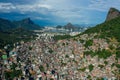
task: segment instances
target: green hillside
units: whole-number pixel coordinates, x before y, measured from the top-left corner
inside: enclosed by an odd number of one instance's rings
[[[32,30],[41,29],[39,25],[36,24],[29,18],[24,19],[20,21],[16,21],[12,22],[12,21],[6,19],[0,18],[0,49],[3,48],[4,48],[4,46],[8,44],[13,45],[13,44],[22,40],[24,41],[28,41],[32,39],[36,36]]]
[[[112,37],[116,38],[120,43],[120,17],[118,17],[116,18],[111,20],[98,25],[85,31],[83,34],[86,33],[88,34],[93,33],[100,33],[100,36],[98,37],[104,38],[108,37]]]
[[[26,30],[22,28],[16,28],[18,29],[14,29],[6,32],[0,32],[0,48],[4,48],[4,46],[8,44],[13,45],[13,44],[22,40],[23,41],[28,41],[35,38],[36,36],[34,33],[34,32],[27,30]]]
[[[0,18],[0,31],[4,31],[9,30],[17,27],[10,21],[9,20]]]
[[[37,30],[41,29],[41,27],[33,22],[30,18],[28,18],[18,21],[14,21],[13,23],[15,26],[23,28],[29,30]]]

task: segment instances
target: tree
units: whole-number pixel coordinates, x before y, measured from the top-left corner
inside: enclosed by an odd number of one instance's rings
[[[107,65],[109,63],[106,61],[104,61],[104,64]]]
[[[32,47],[30,45],[29,50],[32,50]]]
[[[95,67],[91,64],[87,67],[89,67],[90,73],[93,69]]]
[[[51,49],[49,49],[49,53],[53,53],[53,50]]]
[[[85,47],[92,46],[93,42],[93,40],[90,40],[86,41],[85,46],[84,44]]]
[[[41,64],[39,68],[41,72],[44,72],[44,68]]]
[[[120,51],[116,51],[116,58],[120,58]]]

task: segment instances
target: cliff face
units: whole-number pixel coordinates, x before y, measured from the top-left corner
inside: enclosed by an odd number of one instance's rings
[[[108,21],[115,18],[120,16],[120,11],[114,8],[110,8],[110,9],[107,15],[106,21]]]

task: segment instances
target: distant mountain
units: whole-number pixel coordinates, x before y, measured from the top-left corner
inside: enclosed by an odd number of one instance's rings
[[[84,33],[90,34],[90,33],[99,33],[100,34],[99,37],[106,38],[106,37],[112,37],[113,38],[113,37],[116,38],[120,42],[120,16],[116,16],[111,14],[110,12],[112,11],[109,11],[108,15],[110,13],[111,16],[109,16],[109,19],[107,15],[107,21],[105,21],[104,23],[98,25],[85,31]],[[115,11],[116,14],[118,11],[116,12],[116,10]],[[114,10],[113,10],[113,13],[114,13]],[[111,10],[111,9],[110,9]]]
[[[60,25],[56,26],[57,29],[62,28],[70,30],[72,30],[70,29],[74,30],[78,27],[75,27],[73,24],[69,23],[63,26]]]
[[[63,27],[66,29],[71,30],[71,29],[74,30],[76,29],[74,28],[76,28],[73,24],[69,23]]]
[[[59,25],[55,27],[58,28],[56,29],[63,28],[63,26]]]
[[[15,21],[13,22],[9,20],[0,18],[0,50],[2,47],[3,49],[5,45],[10,44],[11,45],[22,40],[24,41],[28,41],[35,38],[36,36],[34,32],[29,30],[32,30],[41,29],[41,27],[37,25],[32,21],[31,22],[30,18],[27,18],[20,21]]]
[[[27,19],[24,19],[20,21],[14,21],[13,23],[15,26],[23,28],[29,30],[35,30],[40,29],[40,26],[34,23],[30,18],[25,18]]]
[[[0,31],[4,31],[9,30],[17,27],[10,21],[9,20],[0,18]]]
[[[85,25],[81,25],[69,23],[63,26],[59,25],[55,27],[58,29],[63,28],[68,30],[71,31],[72,30],[73,31],[77,31],[82,32],[86,30],[84,29],[90,28],[90,26],[83,24]]]
[[[110,8],[108,13],[107,16],[106,21],[108,21],[115,18],[120,16],[120,11],[115,8]]]
[[[83,25],[85,26],[81,25],[74,24],[76,25],[69,23],[66,25],[62,27],[71,31],[72,30],[73,31],[77,31],[82,32],[86,30],[84,29],[90,28],[90,27],[86,25],[87,26]]]
[[[13,22],[9,20],[1,18],[0,19],[0,31],[6,31],[17,28],[22,28],[28,30],[33,30],[40,29],[40,26],[36,24],[29,18],[24,19],[20,21],[13,21]]]

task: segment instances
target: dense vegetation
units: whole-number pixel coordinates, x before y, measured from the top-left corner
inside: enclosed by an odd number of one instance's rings
[[[3,49],[5,45],[9,44],[11,48],[12,46],[13,48],[13,44],[22,40],[23,41],[28,41],[35,38],[35,34],[31,31],[28,30],[42,29],[40,28],[41,27],[37,25],[29,18],[28,18],[18,21],[12,21],[5,19],[0,18],[0,50],[2,47]]]
[[[31,31],[30,31],[20,28],[16,28],[18,29],[14,29],[6,32],[0,32],[0,48],[4,48],[4,46],[8,44],[12,47],[12,45],[16,42],[18,42],[22,40],[23,41],[28,41],[35,38],[37,36]]]
[[[84,44],[85,47],[92,46],[93,42],[93,40],[90,40],[86,41],[85,46]]]
[[[104,58],[105,59],[111,56],[113,54],[109,51],[104,49],[103,50],[99,50],[94,52],[92,51],[87,51],[83,53],[86,55],[91,55],[93,57],[97,55],[98,55],[99,58]]]
[[[68,35],[57,35],[52,38],[57,41],[57,40],[68,39],[73,37],[69,35]]]
[[[0,31],[1,31],[5,30],[3,31],[9,30],[15,28],[16,28],[14,24],[10,21],[5,19],[0,18]]]
[[[120,17],[116,18],[111,20],[98,25],[95,27],[89,29],[84,32],[85,33],[89,34],[92,33],[100,33],[100,36],[98,37],[104,38],[108,37],[112,37],[116,38],[120,43]]]

